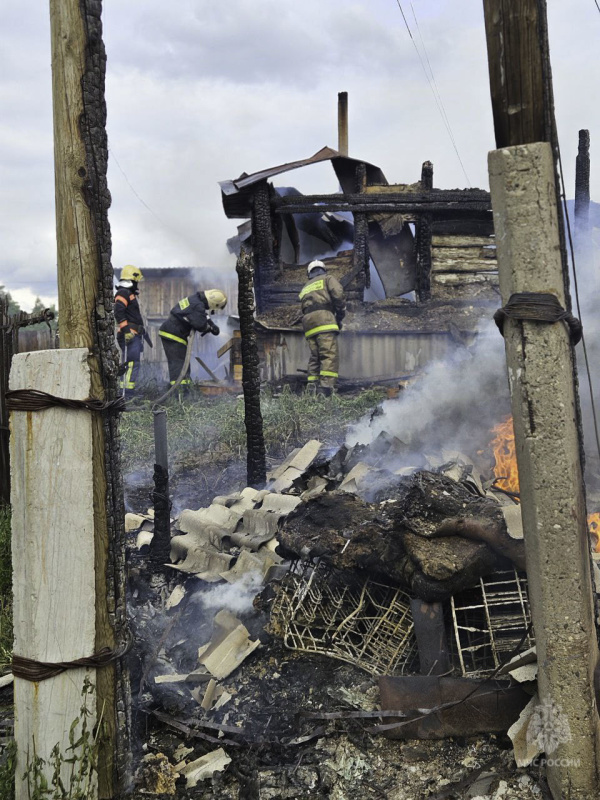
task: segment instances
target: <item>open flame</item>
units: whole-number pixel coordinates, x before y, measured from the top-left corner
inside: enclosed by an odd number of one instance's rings
[[[491,447],[495,460],[494,473],[497,487],[512,493],[519,493],[519,479],[516,455],[515,440],[512,417],[510,416],[493,428],[494,438],[491,443]]]
[[[516,455],[515,440],[512,417],[508,417],[492,429],[494,436],[491,445],[495,460],[494,473],[496,480],[495,485],[499,488],[511,493],[519,493],[519,479]],[[594,551],[600,553],[600,513],[593,513],[588,515],[587,521]]]
[[[588,515],[587,522],[588,520],[588,526],[594,547],[594,552],[600,552],[600,513],[593,513]]]

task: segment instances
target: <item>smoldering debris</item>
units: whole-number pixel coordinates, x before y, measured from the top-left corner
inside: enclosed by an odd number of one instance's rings
[[[520,509],[513,498],[494,490],[488,455],[442,450],[424,457],[418,466],[395,468],[407,445],[399,438],[382,432],[371,442],[326,453],[317,441],[295,453],[270,475],[270,490],[249,489],[218,497],[203,509],[186,509],[172,522],[172,561],[161,576],[147,573],[141,552],[132,552],[132,624],[136,637],[133,674],[138,716],[160,738],[169,730],[195,745],[178,772],[221,746],[231,762],[203,783],[218,797],[228,797],[244,769],[264,780],[273,766],[299,757],[285,754],[296,749],[309,764],[321,752],[330,760],[350,730],[358,734],[356,755],[375,751],[392,755],[374,733],[391,731],[392,713],[380,710],[377,678],[433,674],[446,661],[446,669],[475,689],[512,650],[532,646],[526,580],[514,567],[521,565],[522,541],[510,534],[516,520],[502,509]],[[484,730],[505,730],[518,716],[532,681],[521,683],[509,676],[502,679],[514,687],[515,716],[505,723],[491,718]],[[500,579],[521,597],[521,616],[492,587]],[[426,712],[428,723],[409,730],[446,731],[434,704]],[[414,616],[418,612],[420,628],[437,614],[436,636],[417,634]],[[273,491],[277,480],[285,475],[285,492]],[[424,711],[405,707],[407,721]],[[361,777],[351,770],[351,782]]]

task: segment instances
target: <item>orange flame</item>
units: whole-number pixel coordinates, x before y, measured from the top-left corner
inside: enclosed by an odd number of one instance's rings
[[[512,417],[508,417],[505,421],[495,426],[492,431],[496,435],[491,444],[495,460],[494,473],[498,488],[517,493],[519,492],[519,480],[515,444],[515,440]]]
[[[587,522],[595,552],[600,552],[600,513],[593,513],[588,515]]]
[[[519,492],[519,481],[513,424],[512,416],[501,422],[493,428],[494,438],[490,444],[495,458],[494,474],[498,488],[517,493]],[[600,512],[588,515],[587,522],[594,551],[600,553]]]

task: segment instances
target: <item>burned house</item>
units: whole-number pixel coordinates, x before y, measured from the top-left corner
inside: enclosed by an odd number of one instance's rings
[[[306,363],[306,350],[299,322],[298,294],[305,280],[307,262],[320,257],[344,286],[349,303],[340,350],[340,378],[375,380],[410,375],[435,359],[442,358],[454,341],[471,342],[480,319],[497,307],[499,294],[490,195],[481,189],[443,190],[434,188],[432,162],[423,163],[420,180],[411,184],[390,184],[380,168],[325,147],[309,158],[277,166],[221,183],[223,207],[228,218],[245,220],[228,244],[232,252],[250,248],[254,256],[257,321],[263,353],[263,378],[272,380],[295,375]],[[341,191],[326,195],[304,195],[292,188],[275,186],[271,181],[287,172],[330,161]]]

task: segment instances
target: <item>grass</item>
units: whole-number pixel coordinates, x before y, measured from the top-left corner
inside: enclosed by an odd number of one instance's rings
[[[303,445],[311,438],[317,438],[327,446],[342,442],[348,425],[356,421],[366,412],[375,408],[385,395],[381,390],[367,390],[355,395],[335,395],[331,398],[316,397],[309,394],[294,395],[287,387],[276,397],[268,390],[263,393],[262,402],[263,424],[267,457],[274,460],[283,457],[295,447]],[[223,396],[214,399],[193,394],[182,402],[175,400],[168,403],[169,450],[175,454],[173,465],[191,467],[206,460],[209,455],[213,459],[244,459],[246,440],[243,399]],[[154,451],[152,414],[149,407],[123,414],[122,426],[124,469],[129,470],[153,463]]]
[[[0,674],[10,665],[12,654],[13,635],[12,618],[12,574],[10,510],[9,506],[0,506]]]

